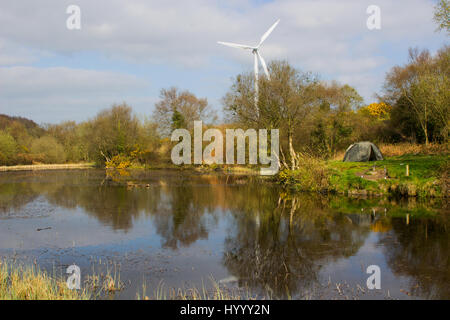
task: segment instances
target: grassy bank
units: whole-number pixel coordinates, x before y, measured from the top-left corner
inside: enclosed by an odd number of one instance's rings
[[[388,157],[384,161],[368,162],[343,162],[338,160],[322,161],[315,159],[304,159],[302,168],[294,171],[286,170],[281,172],[278,179],[281,185],[301,191],[364,195],[388,195],[418,197],[448,197],[449,171],[449,155],[436,154],[434,155],[407,155]],[[410,169],[407,177],[407,165]]]
[[[9,171],[25,171],[46,170],[58,170],[77,169],[81,169],[92,168],[96,165],[93,163],[77,163],[75,164],[40,164],[26,165],[4,166],[0,166],[0,172]]]
[[[66,282],[50,276],[46,273],[34,266],[25,266],[10,264],[0,261],[0,300],[86,300],[90,298],[89,294],[83,290],[72,290],[68,289]]]

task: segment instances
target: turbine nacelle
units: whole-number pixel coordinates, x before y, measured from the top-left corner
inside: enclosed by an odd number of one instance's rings
[[[253,55],[254,55],[254,60],[255,86],[257,92],[258,70],[259,69],[258,60],[259,60],[268,79],[270,80],[270,76],[268,71],[267,66],[264,60],[260,54],[259,49],[262,44],[267,38],[270,34],[275,28],[278,24],[280,20],[277,20],[263,35],[260,40],[259,44],[256,47],[252,46],[245,45],[227,42],[217,42],[220,44],[231,47],[244,49],[247,50],[251,50]]]

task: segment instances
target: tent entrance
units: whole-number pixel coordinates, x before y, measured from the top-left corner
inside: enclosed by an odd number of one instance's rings
[[[370,150],[369,161],[376,161],[377,159],[377,158],[372,146],[370,146]]]

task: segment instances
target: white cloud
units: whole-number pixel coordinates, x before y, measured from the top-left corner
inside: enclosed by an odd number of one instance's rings
[[[55,121],[60,119],[69,120],[82,120],[87,116],[93,116],[96,112],[109,106],[113,103],[120,103],[125,100],[129,103],[137,102],[142,104],[147,98],[139,98],[139,92],[149,87],[147,82],[134,76],[119,73],[67,68],[63,67],[47,68],[23,67],[5,67],[0,69],[0,113],[7,111],[11,114],[29,117],[41,122]],[[154,102],[151,98],[149,102]]]
[[[91,70],[73,69],[62,67],[45,68],[25,67],[12,67],[0,68],[0,84],[3,96],[14,96],[20,93],[25,93],[30,97],[50,94],[56,96],[63,96],[72,92],[83,92],[91,94],[112,93],[121,90],[145,88],[145,83],[133,76],[113,72],[95,71]]]
[[[139,61],[164,61],[187,63],[186,56],[196,60],[207,59],[211,53],[227,55],[227,52],[215,44],[217,40],[231,40],[243,42],[257,43],[262,34],[276,18],[281,18],[282,22],[269,42],[287,50],[293,55],[308,52],[309,45],[332,48],[341,46],[343,40],[350,41],[355,37],[371,37],[382,41],[398,39],[399,35],[415,39],[427,37],[433,30],[431,2],[426,0],[378,1],[382,15],[382,32],[369,32],[366,28],[366,9],[371,1],[351,0],[296,1],[292,0],[272,2],[252,8],[248,2],[243,1],[224,7],[213,1],[204,0],[183,2],[175,1],[147,1],[141,0],[123,1],[117,0],[77,1],[82,13],[82,30],[66,30],[65,20],[68,16],[65,12],[65,8],[71,1],[40,0],[26,3],[13,1],[3,3],[0,18],[0,36],[34,47],[52,51],[69,52],[87,50],[97,50],[101,52]],[[264,47],[268,55],[273,56],[269,47]],[[316,52],[315,54],[322,55],[327,52]]]
[[[29,64],[37,59],[29,49],[28,51],[25,47],[18,46],[9,41],[3,40],[0,39],[0,66],[9,66],[23,64]]]
[[[212,63],[218,59],[230,61],[250,71],[252,67],[252,56],[246,52],[217,45],[217,40],[256,44],[260,37],[275,20],[280,18],[281,22],[260,50],[267,62],[273,59],[287,59],[295,66],[341,80],[346,79],[368,98],[377,90],[381,82],[368,81],[366,76],[381,81],[385,72],[396,62],[393,52],[405,52],[409,46],[427,46],[432,39],[446,39],[434,33],[435,26],[432,20],[433,4],[431,0],[377,0],[376,4],[381,8],[381,30],[369,31],[366,27],[366,8],[373,3],[368,0],[306,0],[302,1],[290,0],[263,3],[249,0],[220,2],[207,0],[188,1],[162,0],[98,0],[94,1],[78,0],[76,4],[81,8],[82,30],[70,30],[66,29],[66,7],[74,2],[70,0],[42,0],[38,1],[3,1],[0,5],[0,65],[27,64],[45,54],[63,55],[89,52],[93,52],[114,61],[123,61],[146,65],[173,66],[195,70],[201,78],[206,69],[223,77],[223,68]],[[67,70],[58,70],[58,76],[62,82],[75,81],[72,87],[74,92],[78,90],[83,95],[95,88],[107,94],[110,85],[112,98],[122,87],[123,80],[128,91],[134,89],[126,86],[136,81],[122,75],[115,81],[110,80],[101,85],[102,80],[94,81],[97,86],[83,87],[81,83],[86,74],[80,71],[70,76]],[[7,83],[9,95],[37,93],[39,86],[52,87],[71,96],[67,86],[61,87],[60,82],[49,80],[50,74],[56,70],[38,70],[46,80],[37,84],[26,79],[14,90],[12,82]],[[20,69],[15,69],[15,77],[19,76]],[[21,91],[27,85],[30,91]],[[234,73],[224,76],[228,80]],[[374,85],[370,91],[367,84]]]

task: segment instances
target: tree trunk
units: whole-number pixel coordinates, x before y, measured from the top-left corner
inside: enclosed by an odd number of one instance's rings
[[[100,150],[100,154],[104,157],[106,162],[110,162],[110,158],[105,155],[102,150]]]
[[[285,156],[281,145],[280,143],[280,148],[281,158],[278,160],[281,160],[281,164],[283,165],[283,168],[288,169],[289,169],[289,165],[288,167]]]
[[[425,142],[425,143],[427,147],[429,142],[428,135],[427,120],[428,120],[427,115],[427,106],[425,103],[425,119],[424,126]]]
[[[295,170],[297,166],[296,163],[296,156],[295,151],[293,147],[293,139],[291,130],[289,130],[288,135],[289,151],[291,159],[291,170]]]

